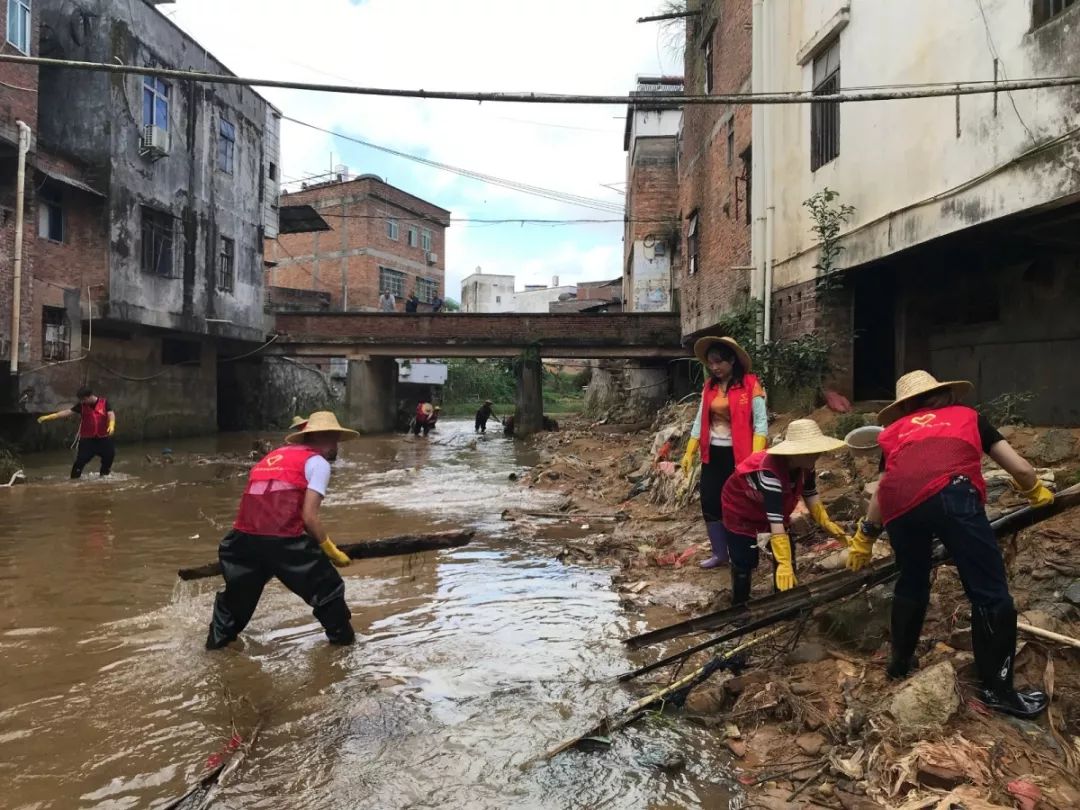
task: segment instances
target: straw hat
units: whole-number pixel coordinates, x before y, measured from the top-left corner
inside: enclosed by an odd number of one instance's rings
[[[845,447],[844,441],[830,437],[824,435],[816,422],[810,419],[799,419],[791,422],[786,431],[784,440],[778,444],[766,450],[767,454],[785,456],[821,454]]]
[[[298,415],[293,417],[291,422],[289,426],[290,429],[302,428],[306,424],[307,420],[306,418]]]
[[[730,348],[736,355],[740,361],[745,372],[749,373],[752,369],[752,361],[747,352],[731,337],[706,336],[699,339],[694,346],[694,352],[696,357],[703,365],[707,365],[707,355],[710,348],[717,345],[722,344]]]
[[[328,411],[320,411],[311,414],[307,421],[299,431],[286,436],[286,443],[295,444],[301,443],[307,434],[320,433],[338,433],[338,441],[347,441],[358,438],[359,434],[353,430],[342,427],[333,413]]]
[[[493,404],[493,401],[490,399],[485,399],[483,403],[484,404],[489,404],[487,405]]]
[[[973,391],[973,384],[967,381],[952,381],[940,382],[929,373],[923,370],[916,370],[902,376],[896,383],[896,400],[878,414],[878,421],[883,425],[887,425],[902,415],[902,405],[914,398],[927,393],[950,389],[958,400]]]

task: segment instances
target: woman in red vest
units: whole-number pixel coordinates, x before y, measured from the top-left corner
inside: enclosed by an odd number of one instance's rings
[[[109,476],[115,456],[115,444],[113,438],[117,416],[105,398],[96,396],[90,387],[84,386],[77,391],[78,401],[72,408],[41,416],[37,420],[39,424],[62,418],[78,416],[80,420],[79,440],[77,454],[70,475],[72,479],[80,479],[84,467],[96,456],[101,458],[100,476]]]
[[[251,619],[268,579],[275,577],[309,604],[332,644],[350,644],[356,636],[350,623],[351,615],[344,599],[344,582],[332,565],[347,566],[351,559],[337,548],[323,528],[319,513],[328,485],[339,443],[357,438],[357,432],[342,428],[332,412],[316,412],[295,432],[286,437],[286,445],[269,453],[252,468],[233,527],[218,548],[226,588],[217,595],[205,648],[218,649],[235,640]]]
[[[775,566],[773,587],[780,592],[796,586],[794,547],[788,531],[790,517],[801,497],[813,517],[830,535],[848,542],[841,528],[830,520],[816,492],[815,462],[819,455],[844,447],[844,441],[824,436],[814,420],[802,419],[790,422],[783,442],[767,450],[755,452],[738,465],[724,487],[722,495],[723,519],[730,547],[732,582],[732,605],[739,605],[749,601],[752,584],[752,573],[759,563],[758,535],[768,535]]]
[[[713,555],[701,563],[702,569],[728,565],[729,555],[722,515],[721,491],[738,463],[767,444],[767,421],[765,393],[757,377],[751,373],[752,360],[733,338],[708,336],[700,339],[695,343],[695,355],[702,364],[707,374],[699,407],[681,465],[688,477],[699,449],[701,461],[700,490],[701,509]]]
[[[1049,703],[1045,693],[1035,690],[1016,691],[1012,680],[1018,618],[1009,590],[1002,556],[985,511],[986,487],[981,470],[982,454],[987,454],[1013,477],[1013,485],[1035,508],[1053,503],[1054,496],[1039,480],[1033,469],[975,409],[957,403],[974,388],[969,381],[940,382],[921,369],[902,376],[896,385],[896,400],[878,415],[885,429],[877,439],[883,451],[884,473],[850,549],[848,567],[856,571],[872,558],[872,543],[885,529],[901,572],[895,587],[891,621],[892,655],[886,671],[893,680],[905,677],[918,665],[915,653],[930,597],[931,554],[934,537],[941,540],[954,562],[972,609],[972,640],[975,662],[983,687],[980,697],[989,708],[1023,718],[1036,717]]]

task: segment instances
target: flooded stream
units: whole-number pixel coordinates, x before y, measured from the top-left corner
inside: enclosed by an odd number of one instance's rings
[[[343,446],[323,513],[329,533],[339,543],[407,532],[472,526],[479,532],[473,544],[450,552],[354,563],[343,571],[359,643],[345,650],[328,645],[306,605],[275,582],[270,584],[239,646],[210,654],[202,649],[217,580],[178,584],[175,569],[210,561],[235,512],[246,469],[221,459],[250,451],[252,436],[228,435],[166,445],[121,446],[112,479],[66,480],[71,457],[60,453],[30,458],[28,485],[0,491],[0,684],[0,808],[162,808],[184,793],[235,732],[246,739],[258,728],[258,739],[212,805],[224,808],[638,808],[727,807],[728,784],[717,738],[686,723],[660,720],[618,734],[610,751],[569,754],[529,764],[549,746],[592,725],[601,714],[632,699],[612,678],[632,665],[618,639],[645,626],[640,617],[627,613],[609,587],[610,571],[564,565],[556,560],[557,538],[526,538],[498,516],[505,507],[543,508],[551,497],[519,488],[507,478],[533,461],[522,447],[497,436],[474,440],[471,423],[449,422],[429,439],[367,438]],[[686,754],[687,768],[670,773],[658,765],[673,750]]]

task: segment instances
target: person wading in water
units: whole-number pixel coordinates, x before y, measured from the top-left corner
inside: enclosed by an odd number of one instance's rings
[[[1013,669],[1018,618],[1009,589],[1002,555],[985,510],[986,486],[981,470],[982,456],[987,454],[1012,477],[1013,487],[1035,507],[1049,506],[1055,499],[1033,469],[985,418],[959,401],[974,388],[968,381],[939,382],[926,371],[918,370],[905,375],[896,382],[896,400],[879,413],[878,421],[886,427],[877,440],[883,451],[884,473],[849,550],[848,568],[858,570],[872,559],[872,542],[886,530],[900,571],[895,587],[891,618],[892,655],[886,671],[890,679],[903,679],[919,665],[915,654],[930,598],[933,538],[940,539],[955,564],[971,608],[972,646],[982,688],[980,699],[991,709],[1022,718],[1033,718],[1045,709],[1050,699],[1042,690],[1015,690]]]
[[[729,565],[729,550],[722,517],[721,491],[737,465],[753,452],[764,449],[767,443],[767,419],[765,393],[757,377],[751,373],[751,358],[732,337],[702,337],[695,345],[695,355],[705,369],[706,380],[681,467],[686,476],[690,475],[695,457],[699,451],[701,460],[700,493],[701,510],[713,555],[700,564],[707,569]]]
[[[794,545],[789,534],[790,517],[801,497],[817,522],[832,536],[850,543],[840,527],[830,520],[817,494],[815,466],[818,455],[845,447],[844,441],[823,435],[819,426],[811,419],[798,419],[789,424],[783,441],[767,450],[755,452],[738,465],[722,490],[723,516],[730,547],[732,579],[732,605],[740,605],[748,601],[751,595],[752,573],[759,563],[758,534],[767,535],[774,562],[774,591],[786,591],[796,586]]]
[[[357,432],[341,427],[332,412],[314,412],[297,432],[286,436],[286,445],[267,454],[251,471],[234,526],[218,547],[226,588],[217,594],[205,648],[218,650],[237,638],[251,619],[268,579],[275,577],[310,605],[332,644],[351,644],[355,638],[344,596],[344,582],[333,566],[347,566],[351,560],[330,540],[321,523],[320,508],[328,487],[332,463],[337,457],[339,443],[357,438]]]
[[[71,479],[80,479],[84,467],[96,456],[101,457],[100,476],[106,476],[110,474],[115,455],[115,445],[113,437],[115,431],[116,415],[105,398],[96,396],[91,388],[84,386],[77,391],[78,402],[69,409],[42,416],[37,419],[39,424],[62,418],[81,417],[77,455],[70,474]]]

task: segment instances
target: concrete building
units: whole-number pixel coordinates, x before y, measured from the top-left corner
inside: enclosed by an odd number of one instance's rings
[[[478,266],[475,272],[462,280],[461,311],[467,313],[494,313],[514,311],[515,277],[511,275],[484,274]]]
[[[755,295],[769,299],[773,338],[821,331],[836,341],[837,387],[858,398],[890,396],[897,375],[914,368],[929,368],[942,379],[972,379],[981,403],[1009,391],[1030,390],[1038,396],[1028,415],[1040,423],[1080,423],[1080,378],[1075,373],[1080,344],[1080,92],[1076,87],[858,104],[764,107],[754,134],[754,163],[761,149],[763,173],[755,169],[755,208],[761,224],[754,260]],[[764,0],[756,45],[763,90],[831,90],[844,87],[1080,74],[1080,4],[1039,0],[981,0],[980,4],[913,0],[901,4],[862,0]],[[804,201],[827,187],[856,210],[841,235],[843,277],[838,288],[822,293],[815,268],[820,251]]]
[[[677,283],[683,335],[688,340],[711,330],[721,317],[747,298],[749,292],[752,172],[751,110],[748,106],[712,105],[690,105],[684,110],[679,138],[678,189],[683,255],[677,265]],[[689,8],[699,13],[687,18],[684,54],[685,92],[695,94],[748,93],[751,88],[752,0],[690,0]]]
[[[573,298],[577,295],[577,285],[560,285],[557,275],[552,281],[552,285],[548,287],[541,285],[526,285],[524,289],[514,294],[514,307],[512,311],[520,313],[547,313],[552,303]]]
[[[314,184],[282,196],[282,205],[310,205],[329,224],[331,231],[284,235],[266,241],[266,256],[270,264],[267,281],[271,286],[328,292],[331,311],[376,311],[381,290],[390,290],[397,298],[397,310],[402,311],[405,298],[415,292],[425,310],[436,297],[445,298],[446,232],[451,212],[393,186],[374,175],[367,174],[351,179],[343,166],[341,172],[329,182]]]
[[[683,114],[681,110],[649,105],[648,96],[660,92],[668,95],[682,91],[683,77],[638,77],[634,102],[627,111],[623,150],[627,153],[626,220],[624,238],[623,290],[622,297],[628,312],[676,312],[675,288],[680,279],[676,271],[680,233],[678,181],[678,138]]]
[[[76,388],[85,381],[107,394],[118,410],[123,437],[183,435],[217,430],[218,358],[248,350],[265,340],[262,235],[276,227],[277,115],[262,97],[248,88],[171,81],[147,76],[3,65],[0,70],[0,137],[10,139],[13,119],[22,120],[33,132],[26,187],[20,324],[18,346],[0,344],[8,357],[17,356],[18,373],[6,375],[2,413],[9,432],[21,433],[30,416],[71,402]],[[90,0],[75,5],[58,0],[7,3],[0,12],[30,13],[27,24],[3,25],[6,32],[19,31],[17,49],[64,59],[229,72],[147,0],[124,3]],[[0,230],[5,260],[12,251],[14,166],[11,149],[0,147],[0,195],[6,197]],[[1,317],[10,331],[11,309]],[[10,274],[0,274],[10,288]]]

